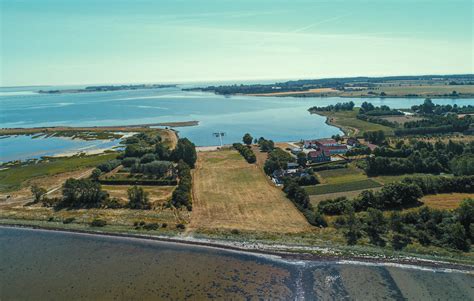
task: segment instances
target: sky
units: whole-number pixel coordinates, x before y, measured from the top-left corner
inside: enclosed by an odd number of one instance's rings
[[[457,0],[286,0],[92,0],[0,0],[0,86],[136,83],[230,81],[317,78],[331,77],[474,73],[473,1]]]

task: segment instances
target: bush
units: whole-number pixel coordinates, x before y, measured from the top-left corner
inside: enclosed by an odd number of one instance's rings
[[[134,186],[130,188],[129,188],[127,192],[128,192],[129,204],[129,208],[134,209],[149,209],[152,207],[151,206],[149,202],[148,193],[144,191],[142,187]]]
[[[139,159],[135,157],[127,157],[122,160],[122,165],[125,167],[129,168],[138,163],[139,161]]]
[[[117,167],[121,164],[121,161],[116,159],[112,160],[110,160],[97,166],[98,169],[106,173],[111,171]]]
[[[105,208],[114,209],[118,209],[123,207],[119,199],[115,198],[110,198],[112,199],[107,199],[104,203]]]
[[[185,229],[185,225],[181,223],[180,223],[176,225],[176,228],[180,230],[184,230]]]
[[[107,222],[105,220],[99,219],[94,219],[90,224],[90,226],[95,227],[103,227],[107,225]]]
[[[150,223],[145,225],[144,224],[143,229],[148,230],[155,230],[159,229],[159,224],[155,223]]]
[[[63,220],[63,224],[68,224],[72,223],[75,219],[74,217],[69,217],[71,218],[67,218]]]

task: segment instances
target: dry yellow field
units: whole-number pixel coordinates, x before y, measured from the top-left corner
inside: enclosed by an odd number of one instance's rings
[[[174,186],[147,186],[139,185],[148,193],[150,202],[155,206],[162,204],[170,199],[173,192],[176,187]],[[119,199],[125,203],[129,202],[128,201],[128,189],[132,186],[124,185],[102,185],[102,189],[108,192],[111,197]]]
[[[474,194],[466,193],[453,193],[449,194],[442,194],[430,195],[424,196],[421,200],[425,205],[431,208],[440,209],[454,209],[458,207],[461,202],[465,199],[470,198],[474,199]]]
[[[260,167],[254,164],[248,164],[235,150],[223,150],[212,152],[202,152],[198,154],[197,166],[193,173],[193,210],[191,222],[189,228],[195,230],[228,230],[235,229],[247,231],[260,231],[280,233],[294,233],[309,230],[310,226],[304,217],[284,195],[282,191],[269,183]]]

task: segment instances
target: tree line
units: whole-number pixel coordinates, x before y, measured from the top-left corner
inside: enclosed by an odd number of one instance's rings
[[[367,158],[364,162],[359,164],[369,176],[406,174],[417,173],[431,173],[450,172],[462,175],[474,174],[474,166],[470,160],[474,152],[474,142],[465,143],[452,141],[445,143],[438,141],[431,143],[417,140],[408,144],[402,142],[398,143],[394,148],[384,146],[377,148],[373,151],[373,156]]]
[[[308,109],[309,112],[314,113],[312,112],[325,111],[331,112],[346,111],[351,111],[353,110],[355,105],[354,102],[350,101],[351,102],[338,103],[334,105],[330,105],[323,107],[314,106]]]

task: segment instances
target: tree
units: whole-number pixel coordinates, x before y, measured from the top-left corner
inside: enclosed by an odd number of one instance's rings
[[[148,194],[142,187],[134,186],[128,189],[129,207],[132,209],[150,209],[151,207],[149,201]]]
[[[301,167],[305,167],[307,162],[307,155],[303,152],[301,152],[297,154],[297,161],[298,165],[303,166]]]
[[[158,160],[169,160],[170,156],[170,151],[168,147],[166,147],[163,143],[159,143],[155,145],[155,153],[157,157]]]
[[[382,212],[382,211],[372,208],[368,208],[368,215],[366,219],[366,231],[372,243],[378,245],[385,246],[385,241],[381,238],[381,234],[386,233],[387,229],[387,224]]]
[[[166,174],[172,167],[172,163],[168,161],[154,161],[149,163],[143,164],[141,166],[141,171],[146,175],[156,178],[161,178],[166,175]]]
[[[347,210],[346,232],[344,233],[346,238],[349,245],[354,245],[356,244],[358,240],[362,235],[361,230],[361,226],[360,222],[356,216],[353,208],[350,206]]]
[[[392,237],[392,247],[396,250],[400,250],[407,246],[407,245],[411,243],[411,240],[409,236],[399,233],[395,233]]]
[[[95,181],[98,181],[102,173],[100,169],[96,168],[92,171],[91,175],[91,179]]]
[[[246,144],[248,146],[250,146],[252,144],[253,138],[249,133],[246,133],[243,137],[243,139],[242,139],[245,145]]]
[[[457,157],[450,161],[450,167],[453,173],[458,176],[465,175],[474,175],[474,157],[473,153],[468,155],[464,155]]]
[[[33,184],[31,187],[31,191],[33,195],[34,199],[34,203],[37,203],[41,201],[47,192],[45,188],[40,187],[36,184]]]
[[[445,244],[457,249],[468,252],[470,248],[470,242],[467,235],[465,228],[459,222],[448,226],[447,230],[445,231],[444,236]]]
[[[197,155],[194,143],[193,143],[189,140],[186,138],[182,138],[178,140],[177,147],[173,150],[172,157],[175,162],[180,162],[178,161],[182,160],[188,164],[191,168],[194,168],[196,160],[197,160]]]
[[[152,153],[148,153],[144,155],[140,158],[140,164],[144,164],[152,162],[156,160],[156,155]]]
[[[97,182],[92,181],[89,179],[78,179],[70,178],[64,183],[63,188],[63,196],[62,205],[65,206],[82,207],[80,206],[89,207],[96,207],[102,204],[104,200],[108,199],[108,194],[101,189],[101,185]]]
[[[472,232],[473,228],[472,225],[474,225],[474,199],[467,199],[463,201],[462,201],[457,211],[458,216],[458,220],[460,223],[465,229],[466,233],[471,240],[472,242],[474,239],[474,233]]]

